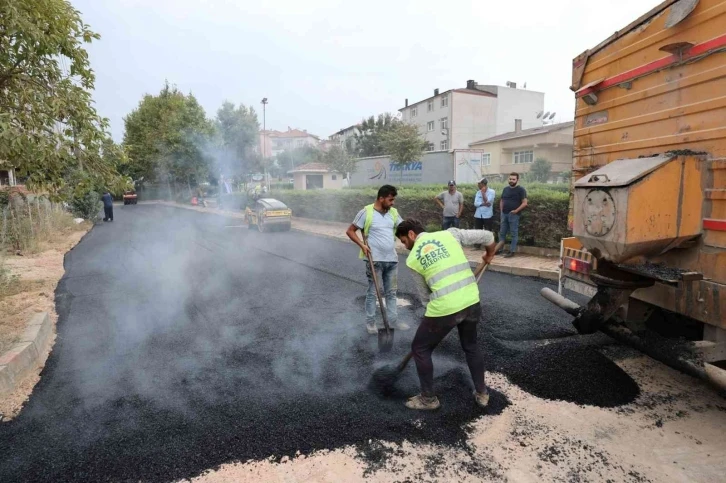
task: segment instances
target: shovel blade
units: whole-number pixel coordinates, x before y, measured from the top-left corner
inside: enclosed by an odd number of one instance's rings
[[[393,345],[394,329],[387,329],[383,328],[378,330],[378,348],[380,352],[388,352],[392,349]]]

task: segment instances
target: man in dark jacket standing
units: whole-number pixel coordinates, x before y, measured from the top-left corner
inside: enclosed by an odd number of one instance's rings
[[[527,194],[526,189],[519,185],[519,173],[513,172],[509,174],[508,185],[503,190],[500,201],[500,234],[499,241],[496,247],[498,252],[504,246],[507,234],[510,233],[512,238],[509,252],[503,255],[504,258],[509,258],[514,256],[517,246],[520,214],[528,205]]]
[[[102,199],[104,206],[104,214],[105,216],[103,220],[104,222],[107,221],[113,222],[113,201],[112,196],[108,190],[103,194]]]

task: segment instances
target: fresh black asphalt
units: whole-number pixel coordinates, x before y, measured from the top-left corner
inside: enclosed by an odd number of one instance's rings
[[[365,450],[369,440],[428,442],[446,445],[465,445],[467,423],[477,417],[497,417],[509,402],[493,391],[489,409],[478,409],[471,395],[471,384],[455,332],[435,351],[436,381],[442,408],[434,413],[411,412],[402,406],[404,398],[417,392],[414,364],[407,368],[394,393],[386,398],[368,389],[372,370],[404,356],[414,332],[396,332],[394,351],[384,357],[377,353],[375,337],[365,333],[361,300],[365,287],[364,266],[352,244],[293,232],[261,234],[240,226],[240,221],[156,205],[117,206],[114,223],[99,223],[66,258],[66,273],[57,290],[58,337],[41,379],[21,414],[14,420],[0,425],[0,481],[167,481],[191,477],[220,464],[356,445],[364,458],[376,458],[378,453]],[[482,278],[483,308],[480,338],[489,370],[497,370],[536,396],[610,407],[631,401],[638,393],[636,383],[597,350],[603,336],[577,336],[568,316],[539,297],[544,281],[489,272]],[[414,293],[407,267],[399,265],[399,292]],[[402,309],[400,318],[415,326],[419,309]]]

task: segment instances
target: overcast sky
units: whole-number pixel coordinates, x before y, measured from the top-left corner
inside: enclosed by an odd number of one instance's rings
[[[661,0],[612,0],[590,5],[579,0],[439,1],[368,0],[362,1],[314,0],[265,0],[258,2],[223,0],[71,0],[86,22],[103,37],[89,46],[91,64],[97,75],[95,98],[100,115],[110,118],[114,139],[123,139],[123,117],[136,107],[144,93],[158,94],[165,79],[196,96],[211,118],[224,100],[260,107],[260,99],[268,97],[267,127],[272,129],[301,128],[323,137],[358,122],[364,116],[400,109],[406,97],[412,102],[431,96],[433,89],[463,88],[468,78],[480,83],[504,85],[507,80],[545,94],[545,109],[557,112],[558,122],[573,119],[574,99],[570,88],[572,59],[658,4]]]

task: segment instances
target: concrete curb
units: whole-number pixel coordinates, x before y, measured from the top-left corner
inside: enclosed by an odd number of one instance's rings
[[[513,267],[491,264],[487,270],[490,271],[509,274],[519,276],[533,277],[557,281],[559,278],[559,273],[556,271],[544,270],[540,270],[532,268],[522,267]],[[476,267],[478,263],[470,261],[471,267]]]
[[[519,276],[533,277],[557,281],[559,278],[559,272],[548,270],[540,270],[532,268],[520,267],[513,267],[501,265],[492,265],[487,269],[490,271],[509,274]],[[173,203],[160,201],[142,202],[148,204],[157,204],[185,209],[202,213],[209,213],[232,218],[240,218],[229,212],[208,211]],[[347,237],[343,236],[335,236],[308,230],[294,226],[290,230],[315,236],[340,241],[348,241]],[[397,246],[397,253],[406,255],[409,251]],[[470,260],[471,267],[476,267],[477,263]],[[295,221],[295,217],[293,217],[293,226]],[[306,221],[311,219],[303,218]]]
[[[20,340],[9,350],[0,356],[0,396],[5,396],[13,392],[18,385],[31,373],[44,364],[53,334],[53,326],[48,312],[33,315],[26,325],[26,328]]]

